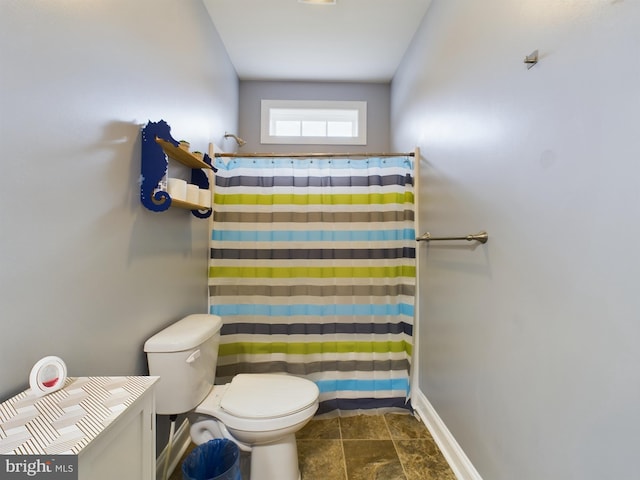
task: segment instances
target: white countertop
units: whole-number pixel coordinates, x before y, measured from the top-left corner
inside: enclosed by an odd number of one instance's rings
[[[98,435],[129,406],[157,381],[159,377],[139,376],[128,376],[124,377],[89,377],[67,378],[63,389],[41,397],[35,396],[29,389],[0,404],[0,454],[41,455],[71,454],[76,455]]]

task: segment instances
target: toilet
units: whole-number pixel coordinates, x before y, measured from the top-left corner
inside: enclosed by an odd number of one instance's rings
[[[150,375],[159,376],[156,391],[156,413],[162,415],[190,414],[191,437],[194,444],[201,444],[215,438],[226,438],[236,443],[242,450],[251,452],[251,480],[300,480],[295,434],[313,417],[318,408],[319,390],[315,383],[306,379],[285,374],[238,374],[226,385],[214,385],[222,319],[218,315],[194,314],[181,319],[148,339],[143,346],[147,356]]]

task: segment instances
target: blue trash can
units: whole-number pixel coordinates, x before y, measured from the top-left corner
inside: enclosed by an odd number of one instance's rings
[[[232,441],[225,439],[214,439],[196,447],[187,457],[184,461],[182,465],[183,480],[242,480],[239,463],[240,453],[237,445]]]

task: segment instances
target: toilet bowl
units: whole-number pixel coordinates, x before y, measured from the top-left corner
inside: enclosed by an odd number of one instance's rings
[[[251,478],[255,480],[299,478],[295,433],[312,418],[318,407],[318,398],[317,387],[311,382],[301,378],[285,375],[255,374],[239,374],[228,384],[214,387],[212,391],[195,409],[190,417],[192,441],[197,444],[204,443],[214,438],[225,437],[237,443],[242,450],[251,452]]]
[[[303,378],[284,374],[238,374],[227,385],[214,385],[221,318],[213,315],[190,315],[154,335],[145,344],[150,374],[161,377],[157,385],[157,413],[170,415],[188,412],[191,425],[190,435],[194,443],[201,444],[215,438],[227,438],[235,442],[242,450],[251,452],[251,480],[300,480],[295,433],[313,417],[318,407],[319,390],[315,383]]]

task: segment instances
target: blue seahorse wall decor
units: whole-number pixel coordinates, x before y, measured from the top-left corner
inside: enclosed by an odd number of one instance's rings
[[[140,183],[140,195],[142,204],[151,211],[160,212],[167,210],[171,205],[171,197],[166,191],[158,189],[160,183],[167,174],[168,170],[168,158],[162,147],[155,141],[157,137],[178,147],[180,143],[172,137],[170,133],[171,127],[163,120],[156,122],[149,121],[142,131],[142,161]],[[191,183],[197,185],[203,189],[209,189],[209,180],[206,174],[200,169],[192,169]],[[191,210],[192,214],[199,218],[208,218],[212,213],[211,209],[204,210]],[[217,171],[212,165],[212,159],[205,153],[203,161]]]
[[[158,190],[154,192],[163,178],[167,175],[168,163],[167,155],[162,148],[154,139],[160,138],[175,145],[176,147],[180,144],[170,136],[170,127],[163,119],[158,122],[153,122],[149,121],[142,131],[142,162],[140,182],[140,191],[141,201],[144,206],[150,210],[158,212],[167,210],[171,204],[171,199],[169,195],[166,191]]]

